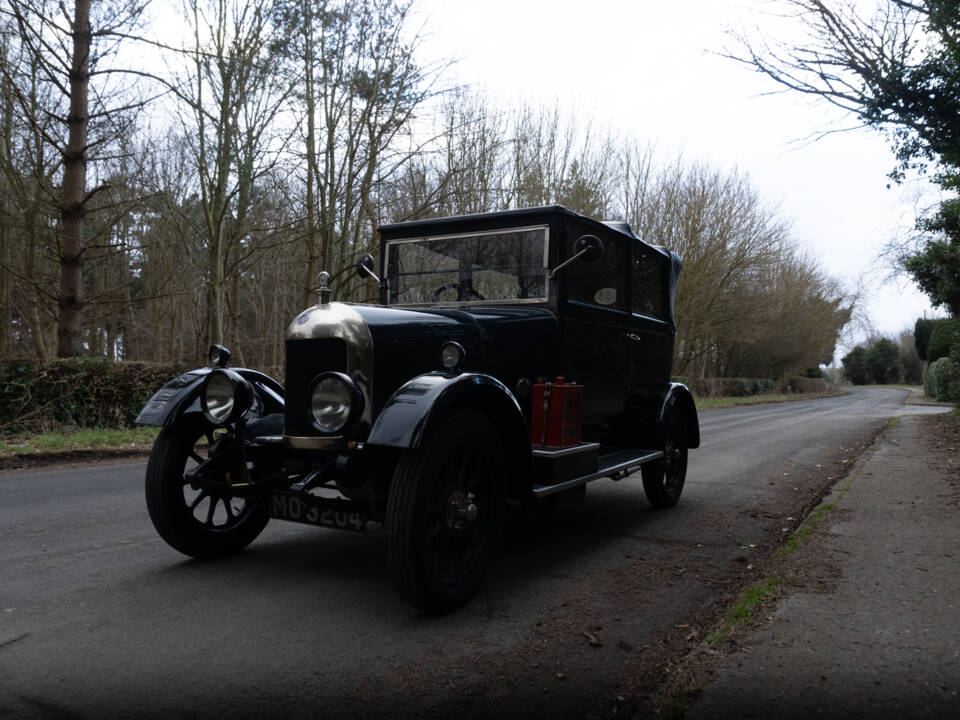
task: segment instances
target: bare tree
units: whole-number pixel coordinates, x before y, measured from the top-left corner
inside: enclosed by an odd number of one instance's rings
[[[186,55],[190,59],[173,85],[178,102],[178,116],[196,175],[202,222],[193,228],[203,239],[206,257],[194,259],[205,266],[206,310],[206,339],[208,343],[225,342],[228,285],[238,267],[253,249],[244,242],[256,182],[277,163],[285,141],[274,133],[277,116],[291,85],[275,72],[277,35],[271,6],[226,0],[188,0],[185,13],[193,42]]]
[[[955,195],[960,186],[960,8],[955,0],[875,0],[874,4],[845,0],[782,0],[784,33],[770,32],[735,35],[739,46],[727,55],[762,73],[786,89],[826,101],[856,116],[864,125],[885,132],[899,162],[889,175],[899,183],[910,170],[936,169],[933,181],[949,193],[935,210],[918,217],[919,236],[904,244],[895,243],[890,252],[898,266],[907,272],[936,305],[944,305],[960,314],[960,200]]]
[[[320,264],[333,273],[336,291],[342,296],[353,280],[348,271],[358,253],[369,249],[380,215],[373,202],[381,187],[397,179],[421,152],[421,144],[412,138],[411,120],[435,90],[433,85],[441,66],[422,67],[415,59],[420,37],[411,24],[411,2],[404,0],[299,0],[287,3],[285,18],[297,28],[290,51],[299,62],[300,111],[305,121],[305,204],[307,261],[301,290],[308,301]]]
[[[136,24],[145,4],[139,0],[130,0],[98,6],[92,15],[90,0],[75,0],[71,7],[48,0],[8,0],[0,11],[14,31],[19,53],[0,55],[0,72],[19,112],[58,158],[59,191],[56,204],[60,224],[54,249],[60,265],[58,312],[57,354],[62,357],[83,353],[81,313],[85,303],[83,290],[84,224],[91,198],[99,188],[87,188],[88,163],[96,160],[98,151],[115,132],[118,118],[141,103],[111,92],[111,76],[122,71],[108,63],[115,54],[117,40]],[[92,102],[90,95],[92,79],[96,81]],[[98,132],[90,138],[91,122]]]

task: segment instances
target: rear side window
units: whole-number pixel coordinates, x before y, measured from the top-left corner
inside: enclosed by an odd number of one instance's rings
[[[626,310],[626,301],[624,287],[624,244],[622,238],[609,238],[603,237],[605,247],[603,255],[596,262],[574,262],[563,271],[567,276],[567,294],[568,300],[621,310]],[[573,233],[567,242],[567,257],[574,255],[573,244],[580,235]]]
[[[666,261],[663,256],[638,243],[634,243],[632,250],[631,272],[632,278],[631,308],[633,313],[663,320],[667,320],[665,284]]]

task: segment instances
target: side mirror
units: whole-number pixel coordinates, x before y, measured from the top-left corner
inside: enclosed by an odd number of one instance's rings
[[[583,235],[576,240],[573,246],[573,255],[550,272],[549,277],[552,278],[561,270],[572,263],[581,259],[585,262],[592,263],[596,261],[603,255],[604,249],[603,243],[598,237],[591,235]]]
[[[604,246],[602,242],[598,237],[591,235],[583,235],[577,239],[573,246],[574,258],[579,257],[586,263],[591,263],[595,262],[601,258],[604,252]]]
[[[369,253],[364,253],[358,258],[357,269],[358,277],[372,279],[380,284],[380,280],[375,271],[376,266],[374,257]]]

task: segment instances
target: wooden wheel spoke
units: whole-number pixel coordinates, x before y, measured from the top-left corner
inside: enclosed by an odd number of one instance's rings
[[[189,505],[189,509],[192,511],[195,510],[200,503],[205,498],[209,496],[206,490],[204,490],[199,493]]]
[[[213,525],[213,518],[216,508],[217,504],[220,502],[220,498],[218,498],[211,496],[211,501],[207,512],[207,516],[205,522],[206,525]]]

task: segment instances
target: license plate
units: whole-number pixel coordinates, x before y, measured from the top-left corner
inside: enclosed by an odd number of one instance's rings
[[[271,498],[270,509],[270,515],[274,518],[332,528],[365,532],[367,519],[364,513],[353,511],[334,509],[320,507],[296,495],[279,493],[274,493]]]

